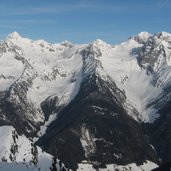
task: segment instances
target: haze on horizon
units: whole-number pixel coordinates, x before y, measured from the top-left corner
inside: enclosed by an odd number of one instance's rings
[[[129,37],[143,31],[147,31],[151,33],[160,32],[162,31],[171,32],[171,24],[170,20],[171,16],[171,1],[167,0],[131,0],[127,1],[123,0],[60,0],[49,0],[51,1],[43,0],[1,0],[0,11],[1,9],[0,18],[0,39],[2,39],[15,30],[24,37],[28,37],[32,39],[43,39],[49,42],[61,42],[65,40],[68,40],[74,43],[86,43],[94,40],[98,38],[112,44],[120,43]]]

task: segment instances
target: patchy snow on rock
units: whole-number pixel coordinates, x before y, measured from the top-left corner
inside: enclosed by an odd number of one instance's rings
[[[89,154],[93,153],[96,149],[96,144],[95,144],[93,135],[91,134],[89,129],[85,127],[87,126],[85,125],[84,124],[81,128],[81,134],[82,136],[80,140],[83,148],[85,152],[85,156],[88,157]]]
[[[106,168],[99,168],[99,171],[116,171],[114,170],[121,171],[125,171],[123,170],[128,171],[150,171],[155,168],[159,166],[158,165],[150,161],[146,161],[143,165],[138,166],[134,163],[123,166],[121,165],[112,164],[106,165]],[[93,165],[88,163],[87,161],[83,161],[82,163],[78,164],[78,168],[77,171],[96,171],[96,170],[93,166]]]

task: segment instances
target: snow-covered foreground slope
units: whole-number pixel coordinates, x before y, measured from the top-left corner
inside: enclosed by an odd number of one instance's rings
[[[21,162],[14,164],[16,163],[12,163],[0,162],[0,170],[3,171],[38,171],[38,168],[34,166],[29,166],[31,165],[28,166],[22,163],[19,163]]]
[[[39,147],[35,146],[32,141],[28,139],[23,135],[22,136],[18,135],[15,129],[11,126],[1,126],[0,129],[0,143],[1,141],[0,148],[0,160],[1,158],[0,167],[0,171],[8,171],[12,170],[21,171],[50,171],[50,168],[52,168],[54,161],[53,156],[50,155],[45,152]],[[58,169],[60,168],[59,163],[59,161],[56,161],[56,168]]]
[[[32,165],[20,163],[21,162],[16,163],[12,163],[0,162],[0,171],[49,171],[51,170],[47,167],[48,168],[38,167]]]
[[[98,170],[101,171],[125,171],[123,170],[130,171],[150,171],[155,168],[157,167],[157,165],[151,162],[147,161],[147,163],[143,165],[139,166],[138,166],[135,164],[130,164],[127,166],[109,165],[107,165],[107,168],[101,169]],[[49,169],[42,169],[40,170],[39,167],[32,166],[30,165],[26,165],[22,163],[18,162],[17,164],[13,163],[10,163],[0,162],[0,171],[45,171],[49,171]],[[79,166],[78,171],[96,171],[96,170],[92,165],[88,164],[79,164]],[[59,168],[60,167],[56,168],[59,169]]]
[[[125,171],[123,170],[130,171],[151,171],[153,169],[157,167],[157,165],[151,162],[147,162],[147,163],[141,166],[137,166],[136,164],[130,164],[127,166],[109,165],[107,165],[107,168],[101,169],[98,170],[101,171]],[[19,162],[15,164],[16,163],[10,163],[0,162],[0,171],[51,171],[48,169],[41,169],[38,167],[33,166],[29,165],[25,165],[25,164]],[[88,164],[79,164],[79,167],[77,171],[96,171],[96,170],[92,165]],[[57,169],[59,170],[59,166]]]

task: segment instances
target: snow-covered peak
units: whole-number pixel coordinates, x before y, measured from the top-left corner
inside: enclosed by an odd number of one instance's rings
[[[130,38],[138,42],[139,43],[144,43],[148,41],[150,39],[151,42],[152,38],[154,42],[160,42],[164,40],[164,41],[169,42],[171,41],[171,34],[166,32],[161,32],[153,34],[152,34],[148,32],[141,32],[137,35]]]
[[[6,37],[9,38],[14,39],[19,40],[17,39],[22,38],[18,32],[15,31],[11,33]]]
[[[91,45],[100,47],[103,46],[101,47],[110,46],[108,44],[100,39],[97,39],[91,43]]]
[[[141,32],[137,35],[130,38],[133,39],[139,43],[143,43],[147,41],[148,40],[150,36],[152,36],[150,33],[146,32]]]
[[[152,35],[148,32],[144,31],[145,32],[141,32],[137,35],[141,38],[144,39],[146,39],[150,36]]]
[[[160,32],[155,34],[159,39],[167,41],[171,41],[171,34],[166,32]]]
[[[71,42],[66,40],[66,41],[61,42],[60,45],[67,47],[72,47],[73,45]]]
[[[10,45],[12,44],[13,47],[13,45],[20,46],[22,47],[23,45],[24,47],[28,45],[29,44],[31,44],[32,40],[31,39],[22,37],[20,34],[15,31],[15,32],[10,33],[2,42],[5,42]]]

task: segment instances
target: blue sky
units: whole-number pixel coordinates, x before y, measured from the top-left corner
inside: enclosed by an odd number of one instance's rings
[[[28,37],[32,39],[43,39],[53,43],[68,40],[74,43],[87,43],[96,39],[99,38],[111,44],[116,44],[125,40],[129,37],[143,31],[147,31],[153,33],[162,31],[171,32],[171,0],[0,0],[0,38],[2,39],[11,32],[16,31],[24,37]]]

